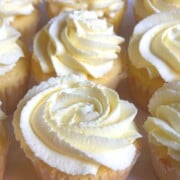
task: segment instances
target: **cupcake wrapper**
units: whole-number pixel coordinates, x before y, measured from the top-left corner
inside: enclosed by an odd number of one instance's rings
[[[15,28],[21,33],[21,37],[20,37],[24,43],[28,46],[31,46],[33,41],[33,38],[35,34],[38,29],[38,25],[40,20],[40,13],[39,8],[35,7],[35,10],[29,15],[21,16],[17,16],[13,22],[12,21],[12,26]]]
[[[115,61],[113,67],[111,71],[106,74],[103,77],[99,78],[95,78],[88,76],[87,79],[88,79],[99,84],[102,84],[113,89],[116,89],[121,81],[126,78],[127,75],[125,71],[125,66],[122,62],[123,57],[120,55],[119,59]],[[43,71],[42,71],[38,61],[37,62],[37,58],[34,56],[33,55],[31,62],[31,72],[32,76],[33,84],[36,84],[42,81],[44,81],[50,78],[50,77],[54,77],[56,76],[55,72],[49,73],[43,73]]]
[[[8,151],[9,145],[9,141],[8,137],[7,130],[6,126],[5,121],[1,121],[3,122],[0,122],[0,180],[3,180],[4,173],[6,164]]]
[[[0,98],[3,103],[2,110],[3,108],[4,112],[9,113],[13,112],[16,108],[16,106],[19,100],[22,98],[26,91],[28,87],[28,75],[24,77],[23,77],[15,82],[14,84],[11,84],[11,87],[7,87],[3,89],[0,89]]]
[[[159,77],[152,79],[150,79],[144,71],[139,70],[135,68],[131,65],[128,65],[128,81],[130,92],[131,95],[134,102],[137,106],[143,110],[148,111],[147,106],[149,102],[149,100],[156,89],[157,89],[163,85],[163,80]]]
[[[152,164],[157,175],[160,180],[179,180],[180,178],[180,168],[173,167],[172,162],[171,164],[172,160],[168,156],[167,154],[166,156],[162,158],[153,146],[150,145],[150,149],[151,155]]]
[[[127,1],[125,0],[124,4],[125,2],[124,6],[115,13],[115,17],[114,15],[111,19],[111,17],[107,17],[109,23],[110,22],[112,24],[113,24],[115,32],[118,34],[120,31],[120,29],[124,15],[127,7]]]
[[[146,111],[147,111],[147,108],[148,102],[153,92],[149,91],[148,88],[139,83],[140,81],[134,77],[129,75],[128,78],[128,83],[130,88],[130,92],[133,100],[136,105],[142,109]]]
[[[4,151],[0,156],[0,180],[3,180],[4,173],[6,165],[7,157],[8,150],[7,146],[4,150]]]
[[[143,19],[136,13],[135,14],[135,9],[134,12],[134,18],[136,23],[137,23]]]

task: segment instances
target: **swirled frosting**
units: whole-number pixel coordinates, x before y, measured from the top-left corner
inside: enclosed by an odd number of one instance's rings
[[[61,3],[65,5],[65,10],[84,9],[89,10],[93,10],[97,12],[100,17],[110,17],[110,18],[114,17],[115,13],[125,6],[125,0],[91,0],[57,0],[47,0],[45,1],[52,2],[57,2]]]
[[[5,22],[1,19],[0,20],[0,75],[4,75],[5,73],[10,71],[16,64],[16,63],[20,58],[24,56],[21,48],[18,44],[17,41],[20,36],[20,33],[15,30],[15,29],[11,27]]]
[[[96,12],[87,11],[81,10],[83,11],[71,11],[61,13],[60,15],[50,21],[36,36],[34,42],[34,49],[33,51],[35,58],[39,63],[43,72],[48,73],[54,72],[58,75],[65,75],[78,72],[87,76],[91,76],[96,78],[101,77],[105,74],[110,71],[113,65],[114,60],[118,59],[120,51],[120,46],[118,45],[125,40],[119,36],[115,35],[113,30],[113,26],[107,23],[105,19],[98,19]]]
[[[126,101],[120,100],[118,94],[113,90],[101,85],[96,85],[95,83],[88,81],[81,77],[72,75],[62,77],[52,78],[31,89],[20,102],[18,106],[18,111],[21,111],[20,116],[20,126],[24,140],[36,156],[52,167],[54,167],[66,173],[74,175],[95,174],[98,170],[99,166],[103,165],[114,170],[124,169],[130,165],[136,153],[136,146],[133,144],[135,140],[141,136],[137,131],[133,120],[137,112],[137,110],[134,105]]]
[[[150,78],[160,77],[166,82],[180,79],[180,50],[179,52],[180,46],[180,11],[176,11],[178,12],[173,12],[157,14],[152,15],[138,23],[135,28],[130,42],[128,51],[129,53],[130,62],[137,68],[145,68],[149,74]]]
[[[153,117],[148,117],[147,121],[145,122],[144,126],[149,135],[149,137],[150,141],[155,142],[153,143],[159,144],[167,148],[167,151],[169,156],[177,161],[180,161],[180,81],[176,81],[178,82],[172,82],[168,84],[169,83],[166,84],[155,92],[150,101],[149,106],[149,110],[152,116]]]
[[[175,9],[180,10],[180,1],[178,0],[135,0],[135,10],[138,15],[142,18],[143,18],[150,15],[155,13],[159,13],[165,11],[170,11]]]

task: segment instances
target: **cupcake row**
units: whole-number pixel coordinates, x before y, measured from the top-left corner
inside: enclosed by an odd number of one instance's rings
[[[137,106],[151,113],[143,125],[148,135],[149,146],[151,151],[153,165],[160,179],[180,179],[179,152],[180,92],[180,43],[179,39],[180,31],[180,11],[176,8],[172,11],[158,13],[147,17],[136,24],[128,46],[128,58],[124,58],[123,53],[126,49],[121,48],[126,40],[117,34],[117,29],[125,11],[126,2],[108,1],[104,3],[97,1],[86,2],[62,1],[46,1],[47,11],[50,17],[55,16],[34,35],[24,36],[33,39],[33,48],[31,53],[29,49],[29,42],[24,41],[22,34],[7,20],[11,17],[1,19],[1,25],[0,29],[2,36],[1,40],[0,75],[0,98],[2,102],[2,109],[7,113],[13,113],[13,126],[16,139],[20,142],[21,147],[35,168],[42,179],[125,179],[134,165],[141,152],[142,146],[142,136],[138,131],[134,121],[138,109],[131,103],[119,98],[117,87],[127,74],[128,84],[133,100]],[[15,5],[9,1],[9,12],[19,9],[37,8],[39,1],[19,3],[15,1]],[[7,136],[2,127],[2,136],[3,157],[5,162],[8,146]],[[163,3],[178,7],[178,1],[155,3],[155,7],[162,7]],[[146,7],[153,7],[153,2],[143,1]],[[6,115],[1,111],[1,119],[5,124]],[[135,1],[134,11],[136,15],[137,7],[138,1]],[[2,174],[6,163],[2,163]],[[116,17],[115,22],[110,18]],[[18,5],[17,9],[12,7]]]
[[[129,87],[131,92],[132,97],[137,106],[147,111],[147,106],[149,99],[154,91],[158,88],[162,86],[164,82],[176,81],[180,79],[179,56],[178,46],[180,10],[178,8],[178,2],[173,1],[172,6],[177,6],[174,10],[158,13],[150,16],[137,23],[131,35],[130,43],[128,41],[128,48],[122,48],[127,40],[116,33],[114,29],[115,25],[110,23],[109,18],[103,18],[98,14],[103,14],[99,9],[95,11],[86,11],[103,5],[98,1],[89,3],[85,2],[61,1],[46,1],[46,8],[49,13],[51,8],[58,7],[59,15],[48,21],[35,35],[29,34],[25,37],[31,38],[33,49],[29,53],[27,44],[22,39],[23,33],[17,28],[13,30],[13,25],[9,19],[16,20],[12,12],[22,11],[31,7],[33,13],[42,4],[38,1],[20,3],[13,0],[14,4],[9,2],[6,9],[9,13],[9,16],[1,16],[1,32],[4,36],[1,38],[3,48],[1,54],[1,81],[2,86],[0,96],[3,102],[3,107],[6,112],[13,112],[19,99],[23,96],[27,89],[29,73],[35,84],[48,79],[53,76],[66,75],[73,73],[84,76],[88,79],[107,86],[116,89],[122,79],[128,74]],[[121,5],[125,8],[127,4],[123,1],[118,5],[110,1],[110,5],[117,7]],[[159,7],[161,3],[157,5],[144,1],[144,7],[147,3],[151,7]],[[84,10],[71,10],[75,4],[80,8],[87,7]],[[136,14],[137,8],[138,1],[134,1],[134,14]],[[19,94],[13,98],[10,94]],[[128,57],[124,56],[128,50]],[[28,15],[17,15],[20,16],[26,17]],[[163,4],[171,4],[169,1]],[[37,23],[33,22],[33,24],[37,27]],[[37,19],[42,18],[42,14]],[[12,78],[16,76],[16,81]],[[6,3],[2,3],[3,7]],[[9,48],[13,43],[13,47]],[[29,59],[24,61],[21,59]],[[18,87],[22,87],[20,91]],[[28,19],[26,24],[29,24]],[[7,99],[8,96],[12,99]]]
[[[51,78],[30,89],[20,101],[15,112],[14,112],[12,121],[15,138],[20,142],[20,146],[24,152],[26,156],[31,162],[40,178],[49,180],[66,179],[126,179],[130,173],[141,153],[143,148],[142,137],[137,128],[135,123],[135,119],[137,114],[137,108],[130,102],[121,99],[116,91],[103,85],[98,84],[88,80],[80,76],[74,74],[67,76],[60,76],[55,78]],[[148,136],[148,143],[153,166],[159,179],[178,180],[180,176],[179,155],[180,91],[180,81],[165,84],[154,93],[149,102],[149,106],[150,115],[145,119],[143,126]],[[8,139],[8,135],[5,125],[7,117],[1,110],[0,115],[0,126],[1,132],[0,136],[1,154],[1,161],[0,165],[2,178],[5,167],[9,144]]]

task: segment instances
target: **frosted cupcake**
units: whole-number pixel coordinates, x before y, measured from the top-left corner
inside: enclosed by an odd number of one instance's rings
[[[118,85],[119,81],[123,78],[123,64],[121,58],[120,49],[121,51],[120,44],[125,40],[121,37],[116,35],[113,30],[113,26],[107,23],[106,19],[98,19],[96,12],[87,11],[81,10],[83,11],[70,11],[61,13],[60,15],[53,19],[36,34],[34,41],[32,63],[32,73],[36,82],[47,80],[49,77],[63,75],[67,75],[73,73],[80,74],[84,76],[88,79],[108,86],[114,88]]]
[[[9,143],[7,132],[6,122],[7,118],[7,117],[4,113],[1,108],[1,104],[2,104],[0,100],[0,180],[3,180],[3,177],[5,169],[7,156],[8,151]]]
[[[14,114],[13,123],[16,138],[20,143],[26,155],[31,161],[42,179],[54,180],[61,179],[107,179],[125,179],[128,175],[130,170],[133,166],[140,152],[140,145],[138,141],[141,136],[138,132],[133,121],[136,115],[137,111],[134,105],[124,100],[120,100],[118,94],[113,90],[101,85],[96,84],[81,77],[73,75],[51,78],[47,81],[43,82],[29,90],[28,92],[20,102],[17,109]]]
[[[32,42],[33,37],[36,32],[40,18],[40,15],[38,5],[42,0],[1,0],[0,3],[0,17],[5,19],[15,28],[22,34],[21,39],[28,45],[30,45]]]
[[[149,104],[149,109],[151,116],[147,120],[144,125],[145,128],[148,134],[148,139],[151,153],[152,161],[155,170],[160,180],[180,180],[180,81],[175,82],[171,82],[166,84],[155,92],[152,97]]]
[[[121,22],[123,18],[125,11],[127,3],[127,1],[125,0],[81,0],[69,0],[71,1],[63,0],[46,0],[46,4],[47,10],[49,17],[53,17],[57,15],[61,12],[65,10],[93,10],[97,12],[99,17],[104,18],[106,18],[109,23],[113,24],[116,32],[119,32]]]
[[[128,50],[129,58],[128,70],[129,78],[129,84],[132,96],[135,101],[141,108],[146,109],[147,105],[152,94],[155,90],[163,85],[163,83],[173,81],[180,80],[180,50],[179,52],[180,44],[179,38],[180,30],[180,11],[175,12],[163,13],[155,14],[150,16],[138,23],[135,27],[130,41]]]
[[[152,14],[156,13],[160,13],[164,11],[180,10],[180,1],[178,0],[135,0],[134,3],[134,12],[136,20],[138,20],[138,21]]]
[[[24,94],[26,91],[28,85],[29,67],[29,54],[26,47],[24,45],[19,39],[20,35],[20,33],[10,26],[5,22],[0,19],[0,35],[1,33],[0,40],[0,93],[0,98],[3,103],[3,110],[8,113],[12,112],[16,107],[17,104],[19,100]]]

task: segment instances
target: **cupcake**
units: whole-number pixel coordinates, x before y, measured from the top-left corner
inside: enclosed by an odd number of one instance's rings
[[[151,154],[152,163],[157,174],[160,180],[180,180],[180,81],[176,82],[172,82],[164,84],[163,87],[159,88],[153,95],[148,106],[150,111],[151,115],[145,122],[144,127],[147,132],[148,136],[148,140]]]
[[[60,12],[70,10],[92,10],[97,12],[99,17],[104,18],[106,18],[109,23],[113,24],[116,32],[119,32],[120,26],[121,23],[124,15],[127,3],[127,0],[93,0],[89,1],[85,0],[72,0],[68,1],[64,0],[46,0],[46,6],[49,18],[50,17],[51,18],[58,15]]]
[[[135,0],[134,3],[134,10],[135,18],[137,21],[141,20],[146,17],[152,14],[156,13],[160,13],[165,11],[180,10],[180,1],[178,0]]]
[[[134,105],[125,100],[120,100],[117,92],[105,86],[87,80],[80,76],[72,75],[51,78],[30,89],[24,97],[19,103],[13,118],[13,124],[15,135],[26,155],[29,158],[42,179],[54,180],[61,179],[105,179],[125,179],[128,175],[136,160],[140,152],[141,145],[139,141],[140,136],[133,121],[136,115],[137,111]]]
[[[33,37],[36,32],[40,18],[40,15],[38,5],[41,1],[42,0],[1,0],[0,3],[0,17],[3,18],[21,33],[22,35],[21,37],[24,42],[28,45],[30,45],[32,42]]]
[[[18,32],[1,19],[0,20],[0,50],[1,48],[0,55],[0,98],[2,102],[3,106],[2,105],[3,110],[7,113],[13,112],[19,100],[24,94],[26,91],[28,85],[29,67],[29,54],[27,49],[23,43],[19,40],[20,34],[19,32]]]
[[[62,13],[58,16],[53,19],[38,32],[35,37],[34,42],[33,49],[32,66],[32,74],[34,79],[38,83],[49,78],[53,76],[66,75],[73,73],[80,74],[84,76],[88,79],[96,82],[102,84],[106,85],[110,87],[115,88],[123,77],[124,73],[123,62],[122,64],[120,49],[121,51],[120,44],[125,40],[121,37],[116,35],[113,30],[113,26],[108,23],[105,19],[99,19],[96,13],[91,11],[79,10],[81,11],[67,11]]]
[[[129,43],[128,52],[129,56],[128,69],[128,78],[131,94],[136,104],[142,109],[147,110],[147,105],[151,96],[155,90],[163,85],[163,83],[173,81],[180,80],[180,53],[179,49],[180,45],[179,37],[180,31],[180,11],[173,11],[175,12],[170,12],[155,14],[146,18],[138,23],[135,27],[131,38]]]
[[[3,177],[5,169],[7,156],[9,144],[9,138],[8,140],[7,130],[6,123],[7,117],[1,109],[1,106],[0,108],[0,180],[3,180]],[[0,107],[2,103],[1,102],[0,100]]]

